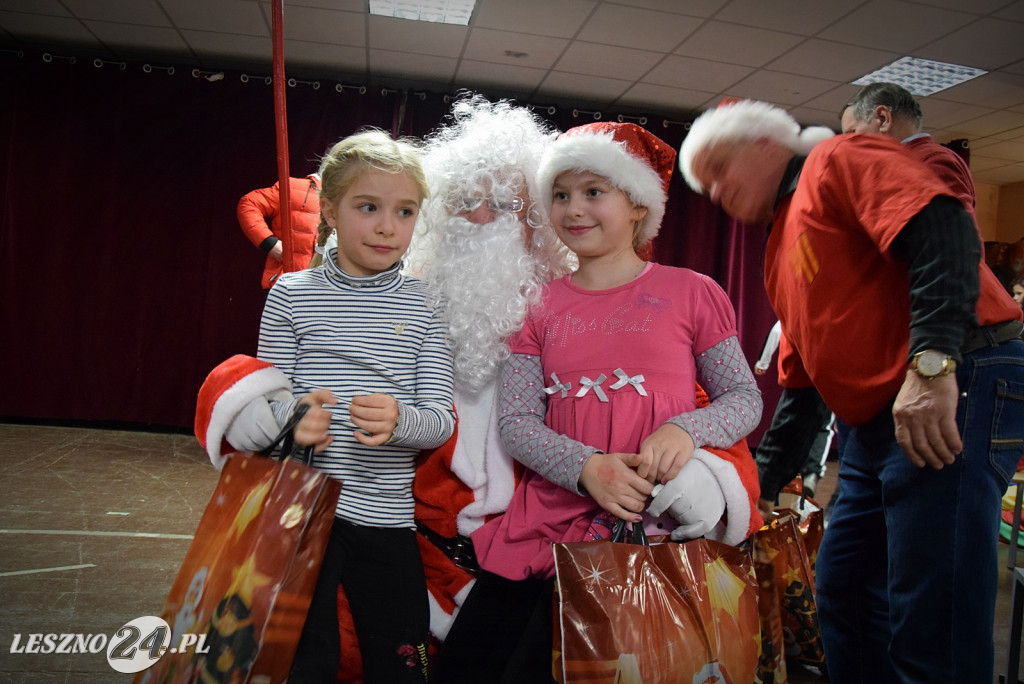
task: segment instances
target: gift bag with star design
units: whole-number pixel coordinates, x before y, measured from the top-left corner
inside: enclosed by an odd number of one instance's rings
[[[763,656],[766,651],[783,652],[787,661],[820,667],[825,663],[817,615],[815,596],[814,563],[823,533],[823,510],[811,499],[785,493],[780,496],[780,506],[772,517],[754,536],[754,555],[762,602],[776,602],[779,608],[771,619],[779,624],[763,624],[762,645]],[[778,684],[785,681],[762,670],[758,680],[764,684],[771,682]],[[778,639],[780,625],[783,644],[775,643]]]
[[[653,540],[647,545],[606,540],[555,544],[556,585],[553,665],[556,680],[565,684],[669,684],[707,682],[742,684],[752,683],[757,669],[759,626],[756,580],[749,551],[704,539],[682,543]]]
[[[282,461],[236,453],[228,459],[160,615],[172,630],[167,650],[153,666],[135,675],[136,684],[183,682],[255,682],[273,684],[287,679],[320,568],[341,487],[340,482],[290,457]],[[181,643],[183,634],[199,635],[203,642],[178,653],[168,650]]]

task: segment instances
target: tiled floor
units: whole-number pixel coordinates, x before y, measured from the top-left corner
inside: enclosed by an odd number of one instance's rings
[[[0,684],[104,684],[131,681],[131,676],[113,672],[103,652],[65,654],[19,653],[31,633],[103,635],[108,639],[135,617],[158,614],[218,477],[192,435],[0,424]],[[1007,546],[1001,543],[1000,590],[995,628],[997,672],[1005,669],[1012,576],[1004,566]],[[834,466],[820,484],[816,498],[825,503],[834,487]],[[791,669],[790,683],[825,682],[819,674]],[[19,648],[13,648],[15,634],[22,634]]]

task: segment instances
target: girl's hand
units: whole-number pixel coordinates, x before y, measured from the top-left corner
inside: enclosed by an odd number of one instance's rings
[[[645,509],[647,499],[653,488],[652,484],[637,474],[634,469],[639,461],[636,454],[618,453],[614,454],[594,453],[588,459],[583,468],[580,478],[580,484],[586,491],[604,510],[624,520],[632,522],[642,520],[641,512]]]
[[[368,395],[353,396],[349,409],[353,424],[359,429],[353,433],[357,441],[369,446],[376,446],[386,443],[391,437],[397,425],[399,413],[397,400],[390,395],[379,393]]]
[[[673,424],[664,424],[656,430],[641,443],[638,458],[637,474],[651,483],[665,483],[675,478],[692,456],[695,448],[693,440],[685,430]]]
[[[320,389],[311,392],[300,400],[298,404],[306,404],[311,406],[294,429],[294,442],[302,446],[314,446],[314,453],[320,453],[325,450],[334,439],[327,433],[331,420],[331,414],[323,405],[337,405],[337,400],[328,390]]]

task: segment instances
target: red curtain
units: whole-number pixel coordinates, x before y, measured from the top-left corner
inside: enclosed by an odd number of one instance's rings
[[[263,298],[259,282],[264,257],[241,234],[235,216],[236,202],[248,190],[272,185],[276,177],[272,88],[258,75],[243,83],[237,71],[216,82],[190,76],[190,68],[144,71],[141,63],[95,67],[90,62],[8,55],[0,57],[0,84],[5,102],[0,111],[2,214],[0,218],[0,317],[3,327],[0,361],[0,416],[7,419],[132,425],[151,428],[191,429],[197,390],[212,366],[234,353],[254,353]],[[708,273],[724,286],[738,310],[741,343],[752,363],[773,321],[761,283],[762,228],[737,226],[703,199],[692,195],[678,176],[673,181],[666,222],[655,245],[655,260]],[[421,136],[436,126],[450,106],[445,95],[396,91],[376,87],[336,89],[332,81],[316,89],[304,84],[288,89],[290,173],[301,176],[316,170],[319,156],[336,140],[368,125],[405,135]],[[686,129],[659,119],[644,124],[677,149]],[[562,129],[586,122],[565,109],[553,114],[538,110]],[[767,400],[774,390],[774,376],[763,376]]]

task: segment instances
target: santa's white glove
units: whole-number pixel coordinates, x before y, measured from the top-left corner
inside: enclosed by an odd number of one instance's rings
[[[255,452],[261,450],[272,443],[280,431],[280,427],[277,422],[270,407],[267,397],[260,395],[244,406],[226,429],[225,436],[228,443],[235,449],[240,451]]]
[[[695,458],[691,458],[676,477],[664,485],[659,484],[652,491],[653,499],[647,510],[653,516],[658,517],[667,512],[680,526],[671,532],[671,538],[676,541],[695,539],[705,535],[720,522],[726,508],[726,502],[719,483],[706,464]]]

